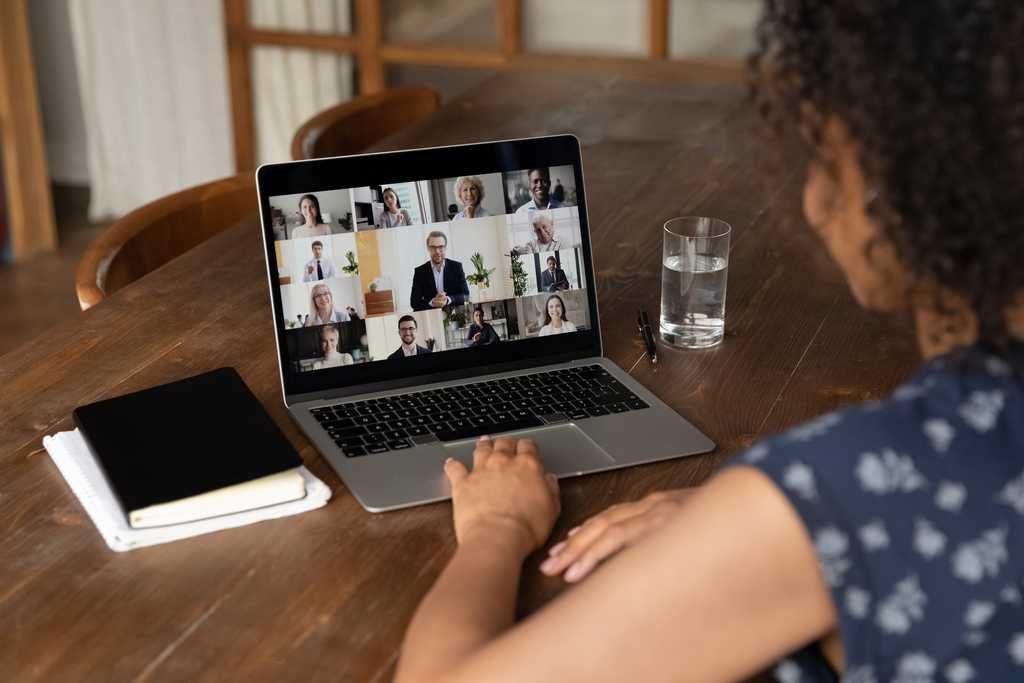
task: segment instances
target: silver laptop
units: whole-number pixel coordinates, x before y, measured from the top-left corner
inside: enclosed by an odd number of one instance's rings
[[[479,435],[528,437],[537,441],[545,466],[562,478],[711,451],[715,444],[603,356],[579,142],[574,136],[565,135],[263,165],[256,174],[284,401],[293,417],[367,511],[379,512],[446,499],[451,495],[441,465],[450,456],[469,464]]]

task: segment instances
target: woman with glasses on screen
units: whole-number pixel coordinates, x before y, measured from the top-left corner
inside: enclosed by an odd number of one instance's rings
[[[309,327],[338,322],[348,322],[350,318],[347,312],[334,306],[333,295],[327,284],[320,283],[313,286],[310,292],[310,312],[305,321],[304,326]]]
[[[844,408],[756,444],[697,490],[660,493],[607,509],[552,546],[538,570],[579,584],[516,626],[516,595],[524,558],[544,544],[559,513],[558,487],[529,440],[483,438],[477,443],[472,473],[456,459],[447,461],[458,548],[410,624],[397,673],[397,681],[739,681],[771,666],[782,683],[837,681],[852,683],[957,683],[1024,680],[1024,202],[1018,187],[1024,172],[1024,5],[1015,0],[907,2],[887,0],[766,0],[752,73],[759,110],[803,139],[808,160],[803,211],[843,272],[858,304],[878,312],[905,311],[913,316],[924,362],[917,374],[887,399]]]

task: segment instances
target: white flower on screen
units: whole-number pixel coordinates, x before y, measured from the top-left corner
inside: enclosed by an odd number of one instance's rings
[[[964,617],[964,621],[967,626],[975,629],[983,627],[994,614],[996,610],[994,603],[983,601],[976,601],[972,600],[968,604]]]
[[[959,407],[958,412],[961,418],[970,426],[980,433],[984,433],[990,430],[995,426],[1000,412],[1004,404],[1004,393],[999,390],[986,391],[975,391],[971,393],[966,402]]]
[[[911,575],[896,584],[892,593],[879,604],[875,617],[875,622],[883,632],[890,634],[904,634],[909,631],[914,622],[922,619],[927,598],[921,589],[916,575]]]
[[[824,435],[833,427],[842,422],[842,415],[835,413],[830,413],[825,415],[815,418],[803,424],[793,428],[787,432],[787,439],[794,441],[807,441]]]
[[[939,453],[945,453],[948,449],[955,435],[955,431],[948,421],[940,418],[933,418],[925,421],[923,425],[923,430],[925,435],[929,440],[934,450]]]
[[[1002,601],[1010,604],[1017,605],[1022,602],[1022,597],[1020,589],[1015,585],[1011,584],[1004,587],[1000,592],[999,596]]]
[[[768,454],[770,449],[768,445],[764,443],[758,443],[747,450],[743,457],[746,463],[751,464],[757,463],[764,459]]]
[[[961,544],[952,557],[954,575],[970,583],[977,583],[987,576],[991,578],[997,575],[1002,564],[1006,562],[1008,556],[1006,546],[1007,529],[1003,527],[985,531],[981,537],[969,542]]]
[[[1020,514],[1024,515],[1024,470],[1019,476],[1007,482],[997,497],[997,501],[1011,506]]]
[[[1008,651],[1012,660],[1018,665],[1024,666],[1024,632],[1013,635],[1008,647]]]
[[[883,521],[876,519],[863,526],[857,531],[861,542],[865,549],[870,552],[887,548],[890,544],[890,537]]]
[[[851,587],[847,589],[845,596],[845,608],[848,614],[858,619],[864,619],[868,614],[870,609],[871,595],[867,590],[857,587]]]
[[[789,660],[782,660],[775,668],[774,673],[779,683],[802,683],[803,680],[800,668],[793,662]]]
[[[814,543],[823,575],[827,583],[832,587],[841,585],[844,575],[850,566],[850,561],[845,557],[848,547],[848,540],[845,534],[838,529],[830,526],[820,530],[815,534]]]
[[[935,503],[938,508],[950,512],[959,512],[962,507],[967,495],[966,487],[962,484],[953,482],[943,481],[938,487],[935,497]]]
[[[943,672],[945,676],[950,683],[968,683],[975,678],[975,672],[973,667],[968,660],[961,658],[948,663]]]
[[[944,551],[946,543],[946,538],[944,534],[934,527],[928,520],[922,519],[916,519],[915,524],[914,546],[918,553],[928,560],[933,559]]]
[[[813,501],[817,499],[817,493],[815,479],[813,470],[801,462],[795,461],[786,468],[784,474],[783,483],[788,488],[792,490],[806,500]]]
[[[899,660],[897,664],[897,671],[892,683],[932,683],[936,668],[936,664],[934,660],[924,653],[919,651],[905,654]]]
[[[861,455],[855,472],[864,490],[880,495],[897,492],[910,492],[926,486],[928,481],[917,471],[911,458],[906,455],[899,455],[893,449],[885,448],[880,453],[866,452]]]

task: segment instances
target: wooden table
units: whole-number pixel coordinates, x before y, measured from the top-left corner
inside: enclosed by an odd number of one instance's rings
[[[6,679],[127,680],[277,679],[383,681],[392,674],[404,629],[415,607],[454,550],[449,504],[439,504],[379,515],[365,513],[290,420],[282,403],[256,210],[236,226],[0,361],[0,614],[0,668]],[[606,354],[720,444],[712,455],[567,480],[562,485],[564,510],[555,537],[614,502],[634,499],[654,489],[698,485],[720,463],[758,438],[849,402],[884,396],[910,373],[918,360],[909,330],[860,311],[817,237],[803,223],[800,210],[801,172],[772,154],[741,89],[627,74],[513,73],[490,79],[419,125],[388,141],[387,147],[421,146],[574,131],[583,144]],[[299,449],[308,467],[334,489],[334,499],[313,513],[124,554],[109,551],[40,445],[42,435],[71,428],[70,411],[77,405],[222,366],[234,365]],[[633,324],[639,303],[658,311],[662,222],[682,214],[715,215],[733,224],[726,338],[717,349],[685,352],[661,346],[657,369],[647,363]],[[534,610],[564,588],[562,581],[539,576],[537,554],[526,563],[521,611]]]

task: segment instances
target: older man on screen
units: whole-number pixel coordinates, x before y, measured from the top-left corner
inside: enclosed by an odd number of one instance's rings
[[[462,263],[446,258],[447,238],[444,232],[434,231],[427,236],[426,244],[430,260],[415,269],[413,279],[410,301],[412,309],[418,311],[464,304],[470,294]]]
[[[546,211],[535,211],[530,218],[531,224],[535,235],[533,239],[528,240],[526,244],[514,247],[514,251],[519,254],[541,253],[555,251],[565,248],[556,236],[554,229],[554,222],[550,212]]]

